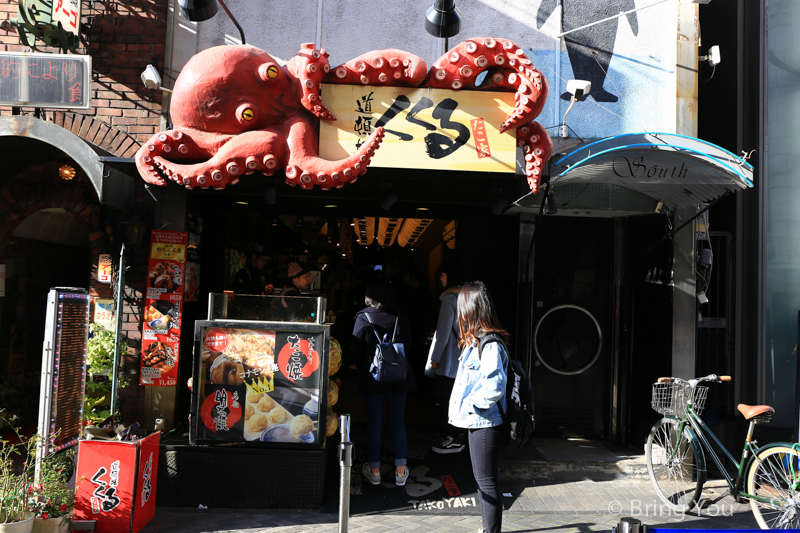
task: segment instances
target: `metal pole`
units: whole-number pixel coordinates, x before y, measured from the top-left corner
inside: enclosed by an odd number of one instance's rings
[[[121,247],[119,268],[117,278],[117,285],[115,309],[115,335],[114,350],[112,372],[112,389],[110,411],[112,417],[115,416],[117,404],[117,390],[119,361],[123,308],[124,277],[125,269],[125,256],[124,258],[125,247],[124,242]]]
[[[245,37],[242,27],[240,26],[238,22],[222,0],[218,0],[220,4],[223,8],[226,13],[239,31],[241,38],[241,43],[242,45],[246,44]],[[661,1],[667,1],[663,0]]]
[[[340,490],[339,513],[339,533],[346,533],[348,529],[350,498],[350,484],[353,450],[353,445],[350,441],[350,414],[340,415],[339,421],[341,437],[341,442],[339,448],[340,470]]]

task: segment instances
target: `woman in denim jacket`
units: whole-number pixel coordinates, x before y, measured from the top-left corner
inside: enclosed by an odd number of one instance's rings
[[[479,488],[483,525],[479,532],[488,533],[500,533],[502,521],[502,495],[498,485],[500,440],[502,431],[501,407],[505,413],[506,405],[505,391],[507,376],[508,356],[504,343],[490,341],[479,355],[479,340],[488,333],[499,333],[506,341],[509,334],[500,327],[491,297],[483,282],[477,281],[463,285],[458,298],[458,315],[462,350],[454,387],[450,399],[448,416],[450,425],[467,429],[473,472]]]

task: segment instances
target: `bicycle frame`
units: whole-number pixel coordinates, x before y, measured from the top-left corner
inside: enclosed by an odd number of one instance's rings
[[[679,436],[683,436],[684,428],[688,425],[695,437],[700,440],[702,448],[708,451],[718,468],[723,474],[729,487],[730,494],[735,497],[743,497],[774,506],[783,507],[780,501],[750,494],[743,491],[744,485],[744,475],[753,461],[757,459],[757,453],[762,450],[771,446],[769,445],[763,448],[759,448],[751,441],[746,440],[743,448],[741,461],[737,461],[717,438],[700,417],[692,408],[691,403],[687,404],[685,419],[681,420],[679,426]],[[736,467],[738,474],[735,481],[728,473],[705,434],[709,434],[716,444]],[[672,452],[676,453],[678,446]]]

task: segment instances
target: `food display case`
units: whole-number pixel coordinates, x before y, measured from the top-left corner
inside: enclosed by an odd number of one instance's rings
[[[330,326],[324,323],[326,298],[307,296],[292,297],[235,295],[226,293],[210,295],[208,320],[195,321],[189,446],[167,446],[162,460],[163,470],[159,472],[161,486],[169,483],[169,489],[159,491],[158,505],[195,507],[200,503],[217,507],[317,508],[321,505],[326,461],[325,445],[329,381]],[[217,490],[235,478],[242,490]],[[259,491],[245,490],[257,486]]]

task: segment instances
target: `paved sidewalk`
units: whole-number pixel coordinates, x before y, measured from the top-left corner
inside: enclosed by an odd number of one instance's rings
[[[670,510],[660,502],[649,482],[642,480],[611,480],[607,481],[551,482],[540,484],[504,483],[502,489],[512,497],[506,497],[503,531],[530,532],[550,531],[558,533],[609,531],[622,517],[632,516],[651,526],[675,528],[732,529],[758,527],[747,504],[736,504],[729,496],[698,515],[694,512],[682,515]],[[242,533],[310,531],[319,532],[338,531],[338,515],[310,510],[262,512],[254,510],[188,509],[159,508],[153,521],[141,533]],[[481,525],[480,517],[437,513],[448,501],[422,501],[412,510],[374,514],[364,514],[350,517],[349,532],[391,532],[474,533]],[[713,481],[705,485],[703,496],[712,498],[722,493],[723,482]]]

